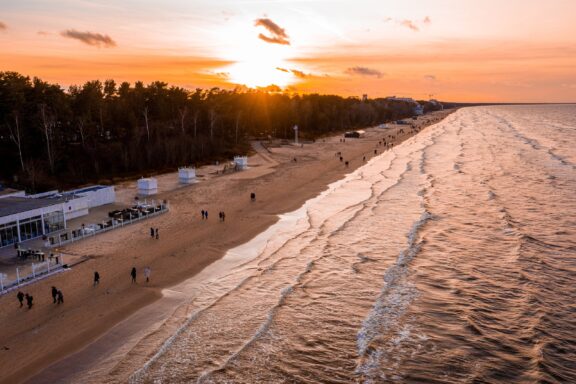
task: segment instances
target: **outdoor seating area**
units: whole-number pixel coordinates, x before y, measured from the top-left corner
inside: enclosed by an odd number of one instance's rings
[[[126,209],[110,211],[107,216],[112,219],[120,221],[125,220],[132,220],[144,216],[148,215],[152,213],[161,211],[163,209],[163,205],[139,204]]]
[[[48,243],[50,247],[59,246],[101,233],[109,230],[127,225],[140,220],[148,218],[167,211],[168,209],[166,202],[152,204],[145,202],[136,204],[131,207],[119,210],[109,211],[107,215],[109,219],[104,220],[99,223],[82,224],[78,229],[71,229],[53,236],[48,237]]]
[[[30,258],[30,259],[40,261],[45,261],[45,255],[42,251],[34,249],[25,249],[17,248],[16,251],[18,260],[19,259],[26,260]]]

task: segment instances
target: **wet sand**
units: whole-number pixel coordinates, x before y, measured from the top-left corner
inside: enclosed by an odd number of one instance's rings
[[[410,136],[410,126],[393,126],[389,129],[368,128],[365,138],[340,140],[341,136],[330,137],[302,147],[288,146],[264,148],[257,145],[258,154],[250,158],[251,170],[216,177],[211,167],[196,185],[161,191],[157,198],[169,200],[170,213],[74,244],[64,249],[66,253],[87,255],[90,259],[66,272],[26,287],[24,291],[33,295],[35,304],[32,310],[20,309],[14,293],[0,298],[0,373],[0,383],[81,381],[86,382],[125,382],[127,377],[153,354],[158,347],[189,314],[185,305],[187,280],[224,255],[227,250],[244,243],[263,231],[278,220],[278,214],[294,210],[326,188],[329,184],[363,164],[363,156],[367,160],[385,149],[377,142],[389,135],[395,136],[395,145]],[[450,112],[445,111],[427,115],[415,122],[420,128],[438,121]],[[51,302],[50,288],[53,284],[63,291],[65,303],[59,306]],[[128,183],[118,187],[119,200],[130,199],[134,192]],[[151,283],[145,283],[141,272],[146,265],[152,268]],[[134,265],[139,271],[138,284],[131,284],[129,273]],[[160,228],[160,240],[150,239],[149,227]],[[93,272],[97,270],[101,274],[100,286],[92,287]],[[226,211],[226,222],[218,222],[217,212]],[[209,210],[209,220],[201,220],[201,209]],[[159,184],[174,177],[170,174],[159,178]],[[349,168],[334,155],[340,151]],[[256,202],[250,202],[250,192],[256,192]],[[397,133],[402,128],[405,134]]]

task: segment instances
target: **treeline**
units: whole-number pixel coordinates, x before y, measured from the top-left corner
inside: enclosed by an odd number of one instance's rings
[[[310,139],[345,130],[377,124],[412,115],[412,104],[387,101],[383,99],[362,101],[358,99],[327,95],[293,95],[254,90],[224,90],[220,88],[188,90],[158,81],[146,85],[141,82],[117,84],[114,80],[90,81],[80,86],[72,86],[66,91],[59,86],[13,72],[0,72],[0,177],[5,184],[36,191],[54,188],[63,188],[93,182],[111,181],[115,177],[144,174],[148,172],[174,169],[178,166],[203,163],[230,158],[234,155],[248,153],[250,138],[293,138],[293,125],[298,125],[301,137]]]

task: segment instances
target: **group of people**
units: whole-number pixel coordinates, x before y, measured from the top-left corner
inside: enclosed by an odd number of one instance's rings
[[[63,304],[64,303],[63,294],[61,290],[59,290],[54,286],[52,286],[51,290],[51,294],[53,299],[53,303],[59,304]]]
[[[24,300],[26,300],[28,308],[31,309],[33,305],[33,296],[28,294],[29,293],[24,294],[23,292],[19,291],[17,294],[17,298],[20,304],[20,307],[23,307]]]
[[[27,293],[25,294],[19,290],[16,296],[22,308],[24,305],[24,300],[26,300],[26,303],[29,309],[31,309],[33,305],[33,296]],[[63,304],[64,300],[62,291],[58,289],[53,285],[51,288],[51,295],[53,299],[53,303],[58,304]],[[151,268],[148,266],[146,266],[143,271],[147,284],[150,280],[151,272]],[[100,279],[100,275],[98,271],[94,271],[93,287],[99,285]],[[136,283],[136,279],[137,273],[136,267],[132,267],[131,273],[132,283]]]
[[[219,221],[224,222],[225,220],[225,215],[224,211],[220,211],[219,214]]]
[[[201,215],[203,220],[207,220],[208,218],[208,211],[206,210],[201,210]]]
[[[25,299],[29,310],[33,305],[33,296],[27,293],[25,295],[22,291],[18,291],[16,296],[18,300],[21,308],[23,307]],[[63,294],[61,290],[58,290],[55,286],[51,286],[51,294],[53,299],[53,303],[60,304],[64,304]]]
[[[145,278],[147,283],[149,282],[151,273],[151,268],[148,266],[146,266],[143,271],[144,275]],[[132,283],[137,283],[136,279],[137,275],[137,271],[136,267],[133,267],[130,274]]]
[[[159,239],[159,228],[155,228],[151,227],[150,230],[150,234],[151,238],[154,238]]]

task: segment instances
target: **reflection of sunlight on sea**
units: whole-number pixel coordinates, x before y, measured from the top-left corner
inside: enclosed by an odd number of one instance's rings
[[[499,107],[463,109],[401,145],[377,157],[295,211],[282,216],[278,223],[246,244],[229,251],[226,256],[186,283],[182,289],[193,295],[194,315],[146,366],[131,378],[135,382],[172,382],[196,380],[200,382],[419,382],[439,380],[444,382],[481,381],[487,382],[574,381],[576,372],[573,368],[576,327],[570,320],[576,290],[573,278],[576,274],[575,237],[572,222],[576,216],[576,204],[572,196],[576,186],[574,150],[570,143],[576,142],[574,107]]]

